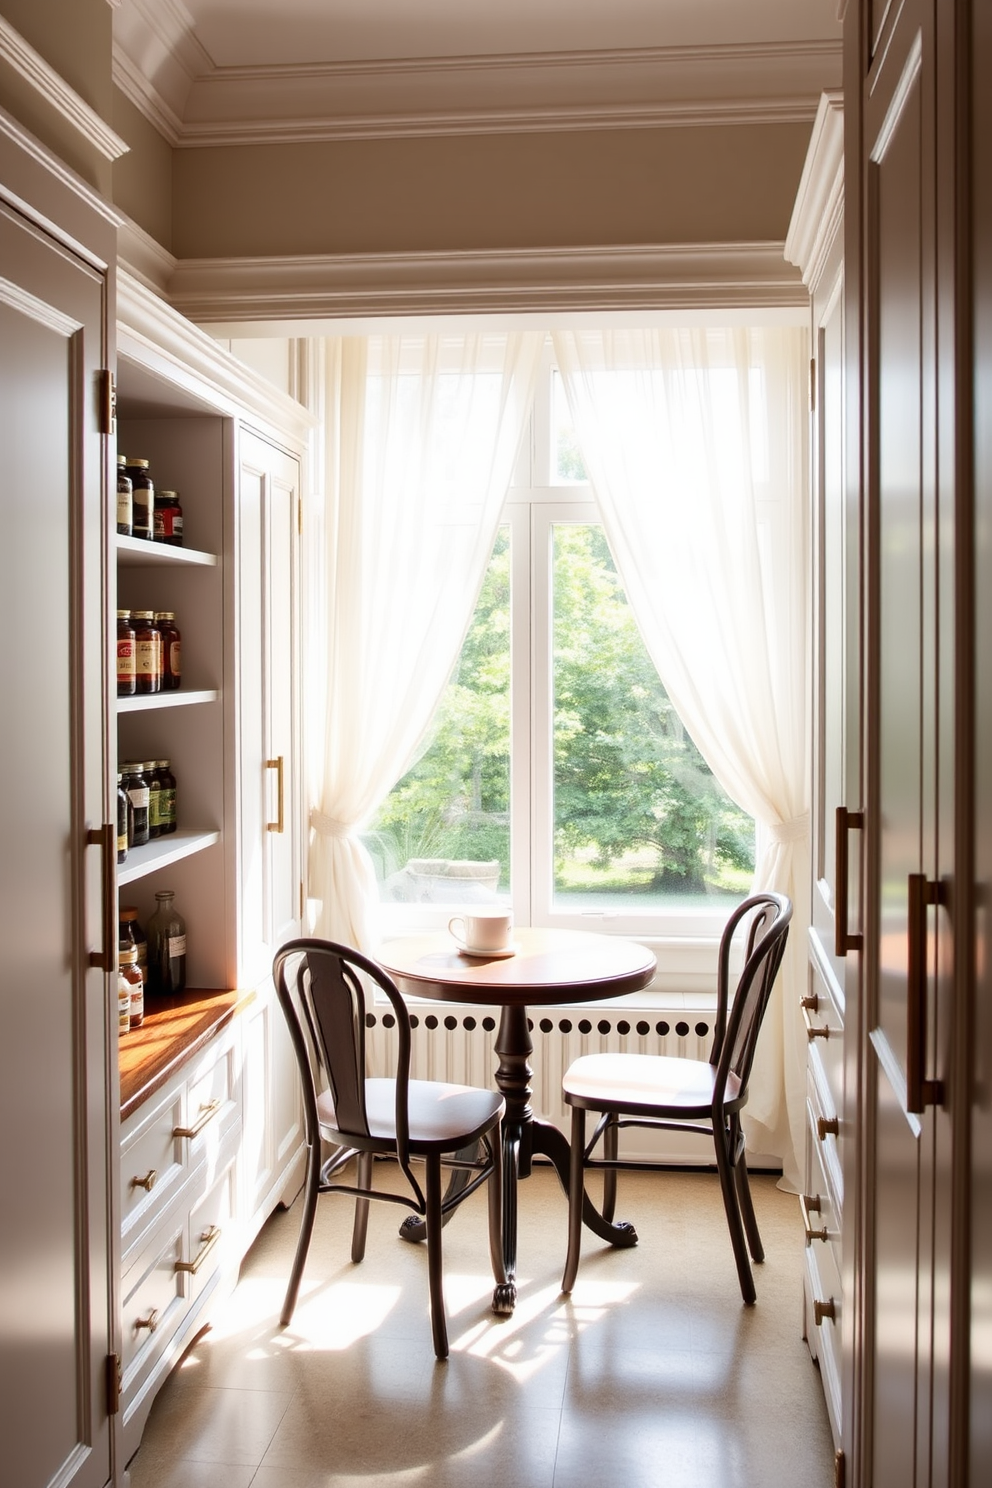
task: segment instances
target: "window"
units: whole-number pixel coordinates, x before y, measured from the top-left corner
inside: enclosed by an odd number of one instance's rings
[[[597,926],[640,935],[717,936],[731,906],[746,895],[754,869],[754,823],[725,796],[685,731],[643,645],[603,534],[557,374],[549,360],[535,405],[529,446],[522,454],[472,623],[423,754],[387,798],[364,840],[375,860],[383,898],[396,925],[441,923],[455,904],[499,898],[511,903],[519,923]]]

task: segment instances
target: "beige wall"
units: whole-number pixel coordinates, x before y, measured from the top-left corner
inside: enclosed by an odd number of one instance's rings
[[[130,146],[129,152],[114,163],[113,172],[113,199],[115,204],[162,246],[171,251],[173,234],[173,151],[169,144],[116,86],[113,91],[113,128]]]
[[[112,120],[112,11],[106,0],[1,0],[0,13],[107,124]],[[111,164],[9,66],[0,62],[0,104],[85,179],[109,196],[111,189]]]
[[[635,244],[785,240],[811,127],[801,124],[481,136],[175,150],[173,251],[182,258],[395,251],[530,248]]]

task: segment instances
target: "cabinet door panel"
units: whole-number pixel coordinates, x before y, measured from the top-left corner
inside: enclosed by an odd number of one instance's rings
[[[0,913],[4,984],[0,1076],[4,1139],[0,1168],[0,1376],[0,1432],[5,1480],[30,1488],[50,1483],[103,1484],[110,1476],[109,1428],[102,1385],[112,1340],[108,1068],[109,987],[102,971],[87,968],[87,949],[102,944],[100,849],[86,846],[87,830],[106,820],[106,774],[104,585],[106,537],[102,513],[103,444],[95,421],[97,373],[104,355],[105,281],[14,212],[0,206],[0,471],[4,540],[0,548],[0,622],[3,636],[5,717],[0,768],[0,827],[6,871]]]

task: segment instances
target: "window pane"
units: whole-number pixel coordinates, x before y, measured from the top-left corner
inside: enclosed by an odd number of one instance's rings
[[[554,801],[554,906],[557,912],[620,909],[645,913],[738,901],[747,893],[754,870],[754,823],[725,796],[682,726],[641,640],[600,525],[557,525],[553,537]]]
[[[552,483],[563,484],[588,481],[588,477],[578,443],[561,375],[556,368],[552,374],[552,414],[553,462]]]
[[[436,712],[430,742],[418,761],[389,794],[364,840],[374,859],[383,901],[413,903],[464,903],[508,898],[510,853],[510,554],[509,527],[503,527],[498,535],[475,614],[452,677]]]

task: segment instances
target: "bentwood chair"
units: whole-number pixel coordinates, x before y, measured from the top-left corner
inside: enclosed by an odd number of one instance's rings
[[[765,1259],[749,1189],[740,1116],[748,1098],[748,1083],[760,1027],[785,948],[792,911],[790,899],[777,893],[760,893],[746,900],[732,913],[721,938],[718,967],[718,1002],[710,1061],[664,1056],[612,1053],[582,1056],[570,1065],[563,1079],[564,1101],[572,1108],[568,1244],[562,1291],[571,1292],[577,1273],[581,1243],[584,1176],[589,1169],[604,1170],[604,1218],[612,1220],[615,1208],[617,1172],[622,1169],[661,1170],[667,1165],[618,1156],[618,1132],[627,1126],[709,1132],[713,1138],[721,1190],[744,1303],[754,1304],[756,1294],[747,1251],[756,1263]],[[730,1002],[731,961],[735,937],[744,941],[743,967]],[[586,1112],[598,1113],[600,1119],[590,1140],[586,1142]],[[592,1156],[602,1139],[602,1156]]]
[[[410,1078],[411,1024],[403,998],[386,972],[371,959],[344,946],[317,939],[298,939],[285,944],[274,957],[273,977],[295,1050],[302,1080],[308,1154],[301,1228],[281,1318],[284,1327],[292,1320],[312,1234],[318,1196],[324,1193],[345,1193],[356,1197],[351,1256],[356,1263],[364,1258],[370,1199],[403,1205],[423,1220],[427,1242],[430,1307],[434,1349],[439,1360],[449,1354],[442,1284],[442,1226],[451,1210],[488,1180],[489,1245],[495,1281],[494,1311],[512,1308],[502,1254],[502,1166],[500,1123],[505,1104],[500,1094],[471,1087]],[[366,1000],[377,988],[388,998],[399,1030],[395,1077],[367,1077],[365,1054]],[[375,1157],[394,1157],[408,1184],[408,1193],[377,1190],[371,1185]],[[442,1166],[457,1170],[459,1176],[442,1197]],[[354,1158],[357,1182],[339,1182],[336,1178]],[[414,1160],[423,1161],[426,1176],[423,1188],[414,1171]],[[336,1149],[323,1161],[322,1141]]]

